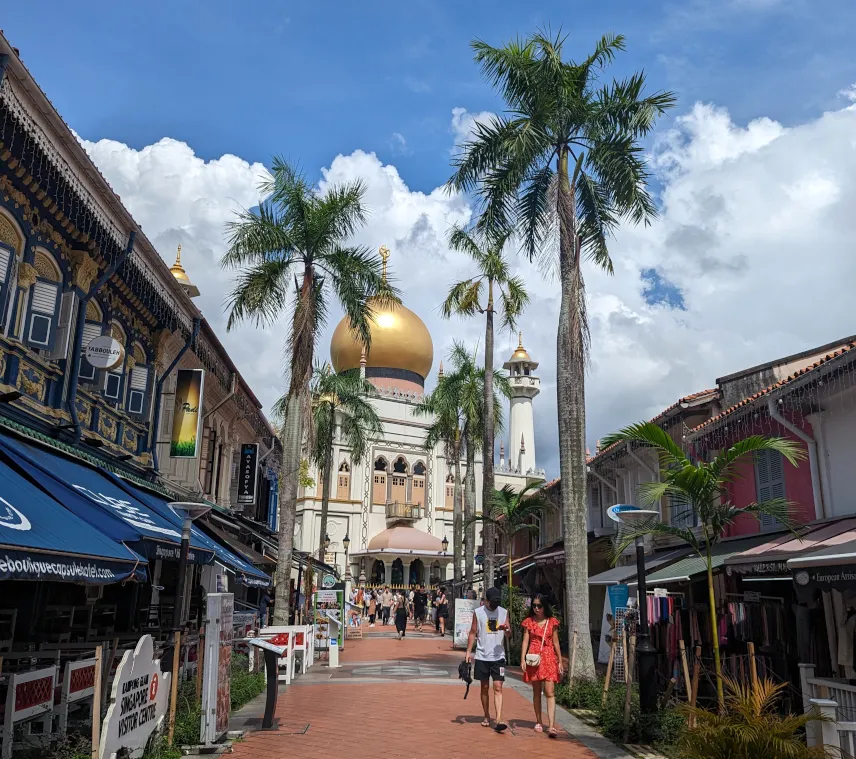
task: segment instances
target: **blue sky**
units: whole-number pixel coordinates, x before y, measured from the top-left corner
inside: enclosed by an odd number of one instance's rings
[[[166,135],[188,142],[206,160],[230,151],[250,161],[265,161],[276,151],[298,160],[313,173],[336,155],[360,148],[394,162],[412,189],[428,191],[448,178],[450,110],[462,106],[473,112],[496,109],[499,105],[473,65],[468,43],[475,35],[496,43],[548,23],[571,34],[569,49],[582,56],[603,31],[625,33],[630,48],[613,70],[617,73],[645,67],[654,86],[676,89],[683,111],[697,100],[725,105],[738,124],[762,114],[788,125],[829,108],[837,90],[856,80],[856,58],[850,54],[856,7],[850,0],[720,0],[573,2],[359,2],[146,2],[41,2],[8,4],[3,13],[4,31],[66,119],[87,140],[109,137],[140,149]]]
[[[3,7],[3,31],[164,258],[171,264],[179,242],[185,268],[203,293],[197,301],[259,398],[268,406],[283,393],[282,335],[287,333],[286,317],[263,330],[245,326],[226,334],[224,306],[233,278],[217,265],[225,247],[224,229],[237,207],[256,204],[258,177],[274,152],[299,162],[311,177],[333,182],[363,180],[371,215],[355,241],[371,247],[388,244],[405,303],[423,318],[434,339],[434,371],[456,338],[474,346],[484,342],[479,320],[444,322],[437,310],[451,282],[471,276],[470,263],[447,247],[448,226],[469,221],[474,210],[467,198],[436,190],[449,178],[449,154],[467,119],[502,107],[472,61],[469,42],[476,35],[496,45],[548,23],[569,33],[568,53],[582,58],[605,31],[625,33],[629,49],[607,73],[618,77],[644,67],[653,88],[676,90],[678,104],[648,145],[661,217],[647,228],[621,228],[611,243],[615,277],[588,268],[586,281],[592,337],[591,365],[586,389],[588,443],[628,423],[653,416],[683,396],[711,386],[716,377],[853,334],[851,283],[856,279],[856,223],[856,57],[852,54],[856,12],[854,0],[613,0],[601,3],[461,0],[457,2],[351,3],[196,2],[33,2]],[[542,392],[535,404],[538,463],[556,474],[555,339],[559,298],[557,283],[515,255],[511,264],[528,284],[533,302],[521,320],[525,345],[540,365]],[[515,348],[516,336],[504,333],[496,339],[498,356]],[[317,348],[321,360],[338,315],[336,307]],[[783,305],[800,304],[798,318],[783,317]],[[806,303],[806,292],[824,292],[823,303]]]

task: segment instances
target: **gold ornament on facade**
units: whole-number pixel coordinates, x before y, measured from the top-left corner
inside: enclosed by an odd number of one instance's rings
[[[41,402],[43,398],[45,387],[44,377],[34,370],[25,370],[19,374],[19,387],[26,393]]]
[[[24,218],[29,221],[30,213],[30,201],[24,193],[14,187],[11,180],[8,176],[4,175],[0,177],[0,191],[5,192],[6,200],[13,199],[15,208],[25,207]]]
[[[155,356],[155,363],[158,365],[163,365],[168,344],[172,335],[170,331],[164,328],[156,332],[153,337],[153,345]]]
[[[72,263],[72,268],[74,275],[73,284],[85,293],[88,291],[99,270],[98,264],[83,250],[72,250],[69,256]]]
[[[19,264],[18,269],[17,278],[18,286],[27,290],[35,284],[38,274],[37,270],[30,264],[23,262]]]
[[[100,307],[94,299],[90,299],[87,303],[86,312],[86,320],[101,323],[103,320],[103,314]]]
[[[126,358],[126,371],[130,374],[133,370],[136,364],[136,361],[132,355],[128,355]]]
[[[60,248],[65,248],[65,240],[61,234],[51,225],[43,219],[38,226],[38,231]]]
[[[62,282],[62,277],[60,272],[53,260],[43,251],[37,250],[34,257],[33,265],[39,276],[50,281],[57,282]]]
[[[137,447],[136,442],[136,435],[130,430],[126,427],[124,431],[123,440],[123,446],[130,452],[134,453]]]
[[[8,244],[17,252],[20,248],[21,244],[21,238],[12,222],[2,214],[0,214],[0,241]]]
[[[99,433],[105,438],[112,441],[115,439],[115,434],[116,424],[114,420],[102,412],[99,418]]]

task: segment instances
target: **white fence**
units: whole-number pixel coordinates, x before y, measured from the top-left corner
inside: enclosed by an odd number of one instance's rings
[[[814,709],[829,721],[814,721],[807,726],[806,737],[809,746],[823,745],[840,749],[842,756],[847,758],[856,757],[856,686],[850,684],[849,680],[814,677],[814,665],[800,664],[801,687],[804,713]]]

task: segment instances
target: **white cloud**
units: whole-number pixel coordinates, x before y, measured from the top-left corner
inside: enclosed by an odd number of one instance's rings
[[[587,285],[592,333],[592,362],[587,384],[589,445],[615,427],[653,415],[682,395],[711,386],[717,376],[855,333],[851,304],[856,261],[850,253],[856,232],[856,109],[846,108],[787,129],[766,118],[742,126],[734,124],[724,109],[697,104],[664,136],[651,159],[661,184],[661,216],[651,227],[622,229],[611,246],[617,272],[612,278],[588,268]],[[255,204],[257,176],[264,169],[231,156],[203,163],[186,144],[164,140],[139,152],[107,140],[86,147],[169,263],[180,239],[187,270],[203,291],[202,306],[255,391],[267,405],[282,392],[281,357],[282,325],[262,331],[246,327],[229,336],[224,333],[223,305],[230,278],[215,265],[224,248],[223,227],[235,207]],[[448,225],[472,218],[467,199],[438,188],[429,193],[412,191],[393,165],[384,165],[376,155],[359,151],[337,157],[322,172],[321,186],[359,177],[366,183],[370,220],[357,241],[374,247],[387,243],[393,253],[390,263],[406,304],[423,318],[435,339],[435,368],[454,338],[482,342],[481,320],[444,322],[437,309],[450,283],[470,273],[469,264],[445,245]],[[526,279],[535,301],[521,322],[526,347],[539,363],[543,394],[535,400],[538,460],[556,474],[555,335],[559,296],[557,283],[544,281],[533,264],[515,258],[515,266]],[[641,270],[653,267],[683,292],[686,311],[649,306],[642,296]],[[470,133],[474,121],[489,115],[454,109],[451,128],[457,138]],[[319,344],[319,356],[326,357],[329,336],[340,316],[335,312]],[[510,335],[496,341],[499,360],[517,344]]]
[[[451,131],[454,136],[454,142],[456,146],[461,144],[471,139],[475,132],[476,124],[489,123],[495,114],[489,111],[484,111],[473,113],[462,107],[456,107],[452,109]]]
[[[856,103],[856,82],[847,87],[842,89],[837,93],[839,97],[841,97],[853,103]]]
[[[411,152],[407,145],[406,137],[398,132],[393,132],[389,142],[391,151],[395,155],[406,155]]]

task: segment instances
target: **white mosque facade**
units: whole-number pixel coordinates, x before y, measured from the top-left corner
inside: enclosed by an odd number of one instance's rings
[[[354,462],[347,447],[336,440],[333,453],[334,467],[326,533],[330,538],[326,559],[344,573],[348,562],[352,578],[370,585],[386,583],[397,586],[443,582],[452,578],[452,546],[453,486],[452,463],[445,458],[443,446],[427,449],[425,442],[431,419],[414,413],[434,361],[432,337],[422,320],[402,304],[375,308],[370,349],[366,354],[343,319],[334,332],[330,347],[331,361],[336,371],[359,369],[379,391],[373,402],[383,425],[382,436],[372,441],[363,460]],[[500,456],[495,468],[496,489],[508,484],[517,489],[544,478],[544,472],[537,467],[535,453],[533,400],[539,393],[540,381],[534,372],[538,365],[523,347],[522,340],[505,365],[513,392],[506,418],[507,439],[500,444]],[[316,472],[311,472],[317,485],[301,490],[297,504],[295,547],[314,554],[320,544],[321,486]],[[481,511],[482,463],[479,453],[476,462],[476,509]],[[347,560],[343,540],[349,537]],[[462,479],[467,465],[461,460]]]

